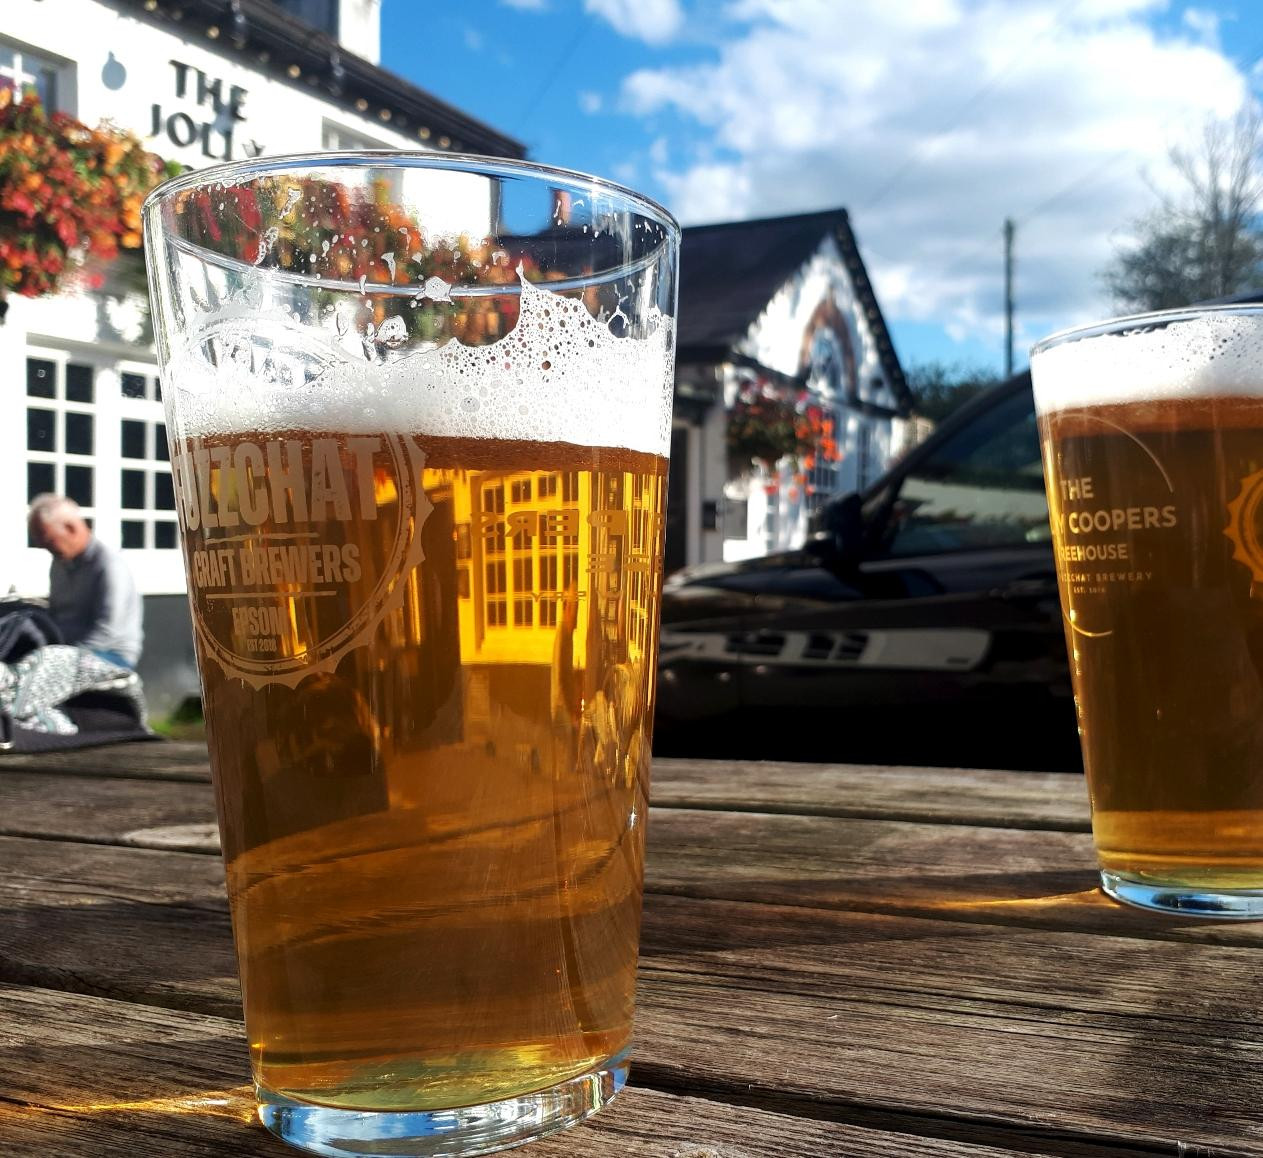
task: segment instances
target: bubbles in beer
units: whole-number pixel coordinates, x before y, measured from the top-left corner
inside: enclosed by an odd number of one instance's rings
[[[1211,312],[1146,330],[1138,320],[1137,328],[1066,340],[1038,352],[1032,359],[1037,405],[1044,413],[1089,405],[1120,404],[1143,400],[1222,397],[1256,397],[1263,394],[1263,380],[1256,369],[1263,354],[1263,318],[1230,312]]]
[[[174,352],[166,372],[171,389],[181,392],[182,436],[213,436],[238,431],[335,430],[366,433],[386,428],[419,435],[616,447],[666,456],[670,451],[672,323],[655,309],[650,312],[650,333],[642,338],[614,334],[609,323],[592,315],[582,298],[568,297],[521,280],[517,325],[490,345],[468,346],[454,338],[437,348],[406,350],[407,326],[401,316],[391,316],[357,334],[337,315],[335,331],[297,325],[287,311],[232,303],[216,311],[184,350]],[[430,277],[422,292],[435,301],[450,301],[448,284]],[[656,387],[652,403],[645,404],[645,383]],[[285,365],[283,375],[265,369]]]

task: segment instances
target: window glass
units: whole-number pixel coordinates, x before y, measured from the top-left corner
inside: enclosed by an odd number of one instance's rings
[[[28,450],[49,451],[55,450],[55,413],[48,410],[29,408],[27,412],[27,446]]]
[[[145,442],[146,426],[144,422],[132,420],[123,420],[121,424],[121,453],[124,458],[142,459],[146,458],[146,447]]]
[[[29,501],[39,495],[56,491],[55,476],[55,469],[53,463],[37,462],[29,462],[27,466],[27,497]]]
[[[154,505],[156,510],[175,510],[172,475],[157,473],[154,476]]]
[[[79,455],[92,455],[94,448],[94,416],[89,414],[68,411],[65,415],[65,453]]]
[[[154,546],[159,549],[173,549],[177,546],[176,524],[171,522],[154,522]]]
[[[14,98],[20,102],[26,93],[33,90],[45,108],[50,111],[73,111],[61,108],[59,82],[63,66],[26,49],[13,46],[0,46],[0,89],[6,89],[16,94]]]
[[[56,368],[53,362],[41,359],[27,358],[27,394],[34,397],[51,398],[55,397],[56,391]]]
[[[92,403],[94,399],[94,372],[92,366],[76,363],[68,363],[66,367],[65,388],[65,398],[69,401],[84,403]]]
[[[64,471],[66,496],[82,506],[87,507],[94,507],[94,467],[67,464]]]
[[[892,557],[1013,546],[1051,539],[1039,444],[1031,392],[1022,390],[984,413],[949,439],[903,480],[887,532],[887,549]]]
[[[141,510],[146,509],[145,492],[145,484],[146,472],[138,470],[122,470],[121,475],[122,506],[126,509]]]
[[[387,143],[370,136],[328,121],[323,124],[322,139],[323,149],[338,151],[355,151],[367,149],[379,149],[388,147]]]
[[[145,522],[130,520],[124,520],[121,524],[121,544],[123,548],[137,549],[145,547]]]
[[[159,461],[169,461],[169,450],[167,438],[167,432],[165,423],[156,423],[154,427],[154,441],[153,446],[154,458]]]
[[[272,0],[275,4],[302,22],[323,32],[333,39],[337,39],[339,29],[337,0]]]
[[[120,376],[120,383],[121,391],[124,397],[142,399],[146,397],[146,380],[143,374],[131,372],[123,372]]]

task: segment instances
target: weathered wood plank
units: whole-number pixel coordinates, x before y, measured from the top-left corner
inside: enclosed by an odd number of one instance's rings
[[[1032,1131],[1051,1130],[1082,1143],[1112,1131],[1158,1153],[1174,1153],[1177,1144],[1214,1144],[1217,1152],[1263,1153],[1263,1120],[1251,1110],[1263,1092],[1263,1015],[1255,999],[1263,969],[1253,948],[1063,933],[890,916],[651,895],[646,899],[637,1050],[640,1081],[676,1093],[700,1093],[790,1113],[887,1125],[911,1132],[954,1129],[962,1142],[1000,1138],[1011,1147]],[[225,915],[208,912],[219,883],[204,873],[211,857],[82,845],[57,881],[41,886],[46,869],[32,864],[32,883],[0,892],[0,972],[14,980],[235,1016],[239,1005]],[[146,876],[161,881],[148,904],[135,900]],[[76,901],[74,877],[93,874]],[[67,846],[27,841],[45,854]],[[12,864],[12,842],[4,843],[0,863]]]
[[[0,1054],[0,1139],[46,1158],[89,1158],[126,1153],[141,1158],[240,1155],[250,1158],[278,1158],[293,1153],[254,1123],[243,1030],[235,1021],[45,991],[0,987],[0,1023],[6,1046]],[[632,1087],[591,1122],[530,1147],[540,1158],[783,1158],[786,1154],[810,1158],[1018,1158],[1015,1150],[899,1134],[839,1123],[812,1120]]]
[[[218,857],[108,846],[0,837],[0,980],[232,1016],[239,1015],[240,1001],[222,865]]]
[[[797,763],[659,759],[653,765],[652,803],[661,808],[705,808],[723,811],[750,811],[864,818],[902,819],[943,823],[1089,832],[1090,822],[1085,780],[1081,774],[853,765],[808,765]]]
[[[711,761],[664,758],[653,761],[653,801],[657,807],[782,812],[815,815],[885,818],[1074,831],[1088,830],[1087,796],[1082,776],[1076,774],[770,762]],[[146,779],[209,782],[210,774],[205,744],[192,742],[130,744],[42,755],[0,755],[0,783],[10,771],[107,779]]]
[[[929,916],[975,923],[1015,924],[1064,929],[1085,929],[1178,939],[1189,935],[1235,943],[1263,943],[1263,922],[1225,925],[1146,914],[1108,901],[1098,890],[1091,836],[1085,833],[863,819],[654,807],[651,811],[646,889],[682,895]],[[217,850],[210,785],[11,772],[0,777],[0,833],[210,853]]]
[[[64,774],[116,778],[209,781],[210,775],[206,743],[187,741],[147,741],[68,751],[32,754],[0,753],[0,779],[8,770],[26,770],[52,775]]]
[[[1194,939],[1236,944],[1263,945],[1263,922],[1219,922],[1156,915],[1113,902],[1100,893],[1094,848],[1089,834],[841,818],[748,814],[665,809],[651,810],[645,886],[650,891],[699,898],[719,898],[821,908],[902,914],[981,924],[1011,925],[1175,940]]]
[[[112,779],[0,769],[0,834],[213,852],[218,852],[213,791],[208,783]]]

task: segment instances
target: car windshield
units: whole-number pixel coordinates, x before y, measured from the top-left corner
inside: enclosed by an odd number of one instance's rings
[[[1012,546],[1047,541],[1051,536],[1032,393],[1026,390],[1014,393],[976,417],[903,478],[888,532],[887,554],[901,556]]]

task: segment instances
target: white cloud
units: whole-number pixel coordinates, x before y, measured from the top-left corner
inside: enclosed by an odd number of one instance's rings
[[[587,115],[595,115],[603,109],[603,101],[600,94],[592,91],[583,91],[578,94],[578,99],[581,110]]]
[[[584,11],[603,18],[621,35],[654,44],[661,44],[671,40],[683,26],[684,18],[679,0],[584,0]]]
[[[645,69],[625,78],[620,99],[625,110],[652,120],[658,135],[665,118],[686,127],[672,136],[673,167],[652,159],[671,208],[686,222],[727,220],[846,206],[888,319],[934,321],[988,342],[998,333],[1002,309],[1001,223],[1008,216],[1017,220],[1017,290],[1019,317],[1042,326],[1077,321],[1110,310],[1097,276],[1121,230],[1154,204],[1153,186],[1171,188],[1167,149],[1198,131],[1208,115],[1228,116],[1246,96],[1246,79],[1208,39],[1205,21],[1191,34],[1157,36],[1148,22],[1163,0],[1097,0],[1068,7],[1064,0],[848,0],[737,0],[726,8],[722,39],[710,58],[687,66]]]
[[[1203,9],[1188,8],[1182,15],[1182,23],[1193,33],[1208,42],[1213,42],[1218,35],[1220,20],[1218,13]]]

